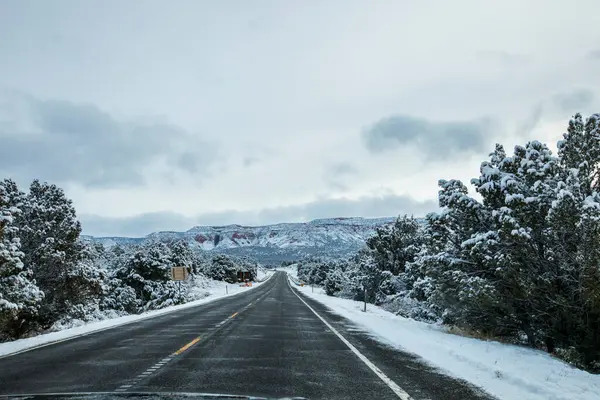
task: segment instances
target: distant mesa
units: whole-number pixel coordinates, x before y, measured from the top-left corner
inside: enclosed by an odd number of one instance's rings
[[[248,239],[248,236],[245,234],[237,232],[234,232],[231,237],[233,240],[240,239]]]
[[[283,223],[261,226],[242,226],[237,224],[218,226],[196,226],[185,232],[156,232],[142,238],[96,237],[86,236],[82,239],[99,242],[108,247],[118,244],[140,244],[146,241],[182,239],[206,251],[227,254],[252,257],[265,264],[277,264],[283,261],[293,261],[309,255],[328,257],[342,257],[350,255],[364,247],[367,239],[374,234],[377,228],[391,224],[397,219],[393,217],[375,218],[344,217],[328,218],[299,223]]]
[[[194,237],[195,241],[201,244],[209,240],[206,236],[202,235],[199,234]]]

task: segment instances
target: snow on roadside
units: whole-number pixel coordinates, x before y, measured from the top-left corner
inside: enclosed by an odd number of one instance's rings
[[[257,269],[256,278],[257,282],[261,282],[268,278],[276,271],[260,266]]]
[[[427,362],[449,375],[466,380],[501,399],[540,400],[598,400],[600,392],[600,375],[594,375],[570,366],[542,351],[493,341],[487,341],[464,337],[446,333],[442,326],[412,320],[395,315],[371,304],[367,305],[367,312],[362,312],[363,303],[351,300],[338,298],[325,295],[321,289],[315,289],[313,294],[310,287],[293,286],[299,291],[327,306],[336,313],[350,320],[382,342],[397,348],[420,356]]]
[[[30,349],[36,347],[99,331],[157,316],[192,307],[204,304],[226,297],[233,296],[257,287],[264,283],[267,279],[261,282],[256,282],[250,287],[244,287],[237,284],[230,284],[220,281],[204,281],[209,284],[198,289],[206,292],[207,296],[203,298],[183,304],[171,306],[162,309],[150,311],[140,314],[128,315],[85,324],[78,326],[54,332],[42,334],[29,338],[21,339],[10,342],[0,343],[0,357]],[[265,276],[271,277],[273,273],[265,272]]]
[[[297,273],[297,264],[293,264],[285,267],[278,267],[277,266],[276,271],[281,271],[285,272],[295,280],[298,280]]]

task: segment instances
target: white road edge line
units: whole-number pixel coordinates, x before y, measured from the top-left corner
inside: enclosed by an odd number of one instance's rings
[[[410,395],[386,375],[354,346],[345,338],[307,303],[299,296],[289,283],[289,279],[286,279],[291,290],[320,320],[366,365],[402,400],[413,400]]]

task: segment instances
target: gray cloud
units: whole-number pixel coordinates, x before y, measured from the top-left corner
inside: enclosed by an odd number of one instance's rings
[[[492,128],[490,120],[477,120],[457,122],[435,122],[413,117],[400,115],[386,118],[379,121],[363,132],[363,138],[368,149],[373,153],[379,153],[404,146],[408,146],[420,151],[427,156],[434,159],[454,157],[458,151],[463,153],[484,151],[487,147],[489,132]]]
[[[223,225],[228,224],[257,225],[269,224],[281,222],[293,222],[310,220],[318,218],[361,216],[366,217],[373,217],[394,216],[405,213],[421,216],[438,208],[436,201],[432,200],[420,202],[407,196],[400,196],[392,194],[387,194],[382,196],[366,196],[353,200],[344,198],[336,199],[323,199],[300,205],[265,209],[255,212],[234,210],[203,214],[196,217],[187,217],[177,213],[169,212],[158,212],[142,214],[123,218],[113,218],[94,215],[84,215],[80,216],[84,233],[96,236],[123,236],[140,237],[159,230],[182,231],[189,229],[195,225]]]
[[[201,172],[214,160],[214,149],[207,150],[208,145],[184,130],[174,125],[155,122],[130,124],[118,121],[108,113],[93,104],[85,104],[56,100],[42,100],[20,93],[2,91],[0,97],[0,171],[18,179],[30,180],[36,178],[57,182],[77,183],[87,186],[99,186],[108,187],[128,185],[139,185],[144,183],[144,174],[148,167],[157,162],[164,162],[168,168],[182,170],[194,174]]]
[[[600,49],[594,49],[588,53],[588,59],[596,61],[596,60],[600,60]]]
[[[248,157],[244,157],[242,161],[244,167],[249,167],[258,163],[260,160],[259,158],[251,156],[246,156]]]
[[[517,134],[527,137],[539,124],[544,114],[544,107],[542,101],[533,107],[527,117],[519,123],[518,130]]]
[[[347,162],[341,162],[335,164],[331,166],[330,170],[333,175],[342,176],[349,175],[353,175],[359,172],[358,171],[354,166]]]
[[[567,112],[571,113],[580,112],[585,108],[589,107],[593,103],[594,99],[594,92],[590,90],[586,89],[576,89],[569,92],[565,92],[556,94],[553,98],[554,104],[559,107],[562,112]]]
[[[352,176],[358,174],[357,168],[347,162],[341,162],[334,164],[327,168],[324,174],[324,179],[327,184],[333,189],[340,190],[344,191],[348,189],[348,185],[347,180]]]
[[[477,57],[484,60],[489,61],[496,62],[506,66],[521,66],[527,64],[531,61],[531,57],[529,55],[512,53],[504,51],[497,51],[488,50],[484,51],[480,51],[476,53]]]
[[[182,231],[189,229],[194,225],[194,219],[174,212],[153,212],[120,218],[103,217],[103,216],[85,214],[80,217],[82,224],[84,234],[90,234],[96,236],[115,236],[138,237],[144,236],[150,233],[163,230]]]
[[[595,97],[594,93],[590,90],[586,89],[572,89],[574,90],[560,92],[534,105],[527,116],[518,124],[518,128],[517,134],[527,137],[531,134],[533,130],[537,127],[544,118],[548,118],[553,119],[565,117],[566,114],[571,115],[577,112],[582,112],[593,104]]]

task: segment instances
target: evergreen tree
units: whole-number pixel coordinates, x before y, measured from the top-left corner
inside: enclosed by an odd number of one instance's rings
[[[140,311],[162,308],[174,304],[181,304],[184,300],[184,294],[178,290],[176,283],[171,280],[171,268],[173,264],[173,255],[167,244],[160,242],[151,242],[138,249],[127,261],[123,266],[116,271],[115,277],[131,288],[135,294],[136,302],[132,301],[129,290],[122,293],[126,297],[128,304],[136,303],[140,305]]]
[[[4,337],[11,339],[20,337],[35,327],[35,322],[44,293],[37,287],[30,271],[23,263],[24,254],[20,249],[19,230],[14,222],[20,213],[24,194],[19,191],[13,180],[0,181],[0,340]]]
[[[78,240],[82,228],[77,220],[71,200],[67,199],[63,191],[55,185],[40,182],[35,180],[31,185],[23,206],[23,213],[18,216],[17,223],[21,230],[22,248],[24,255],[23,262],[31,268],[38,284],[45,294],[39,320],[45,328],[67,312],[71,305],[85,302],[95,289],[95,282],[90,282],[90,277],[86,268],[81,268],[80,264],[83,259],[83,244]]]
[[[578,171],[582,192],[587,196],[591,195],[593,191],[600,192],[600,114],[593,114],[584,122],[581,114],[578,113],[570,120],[567,131],[563,136],[564,139],[558,142],[558,150],[562,165],[568,169],[575,169]]]
[[[392,226],[378,228],[374,236],[368,239],[366,245],[371,250],[372,255],[380,270],[391,272],[394,276],[405,272],[406,264],[412,262],[421,245],[420,240],[421,238],[419,222],[412,217],[404,216],[400,216]]]
[[[229,283],[233,283],[237,282],[238,278],[237,272],[239,268],[238,267],[232,258],[222,254],[220,254],[213,257],[211,262],[205,266],[203,273],[208,277],[212,279],[217,280],[224,281]]]

